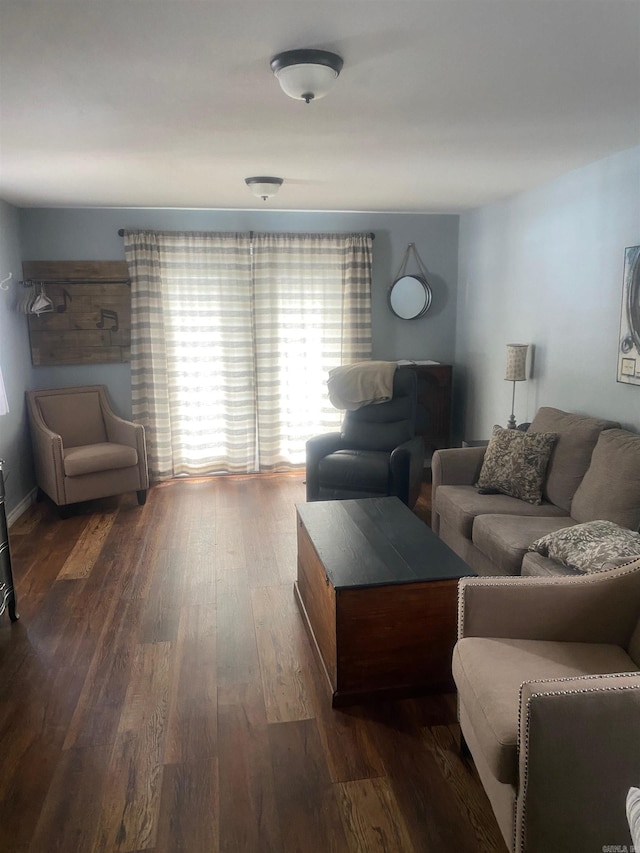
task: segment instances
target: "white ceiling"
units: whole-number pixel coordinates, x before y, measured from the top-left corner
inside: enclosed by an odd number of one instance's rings
[[[0,0],[0,197],[19,206],[104,206],[246,208],[261,206],[243,183],[246,176],[265,174],[284,177],[283,189],[263,207],[285,209],[456,212],[519,192],[579,166],[640,143],[640,2],[636,0],[345,0],[234,0],[228,3],[211,0]],[[344,57],[344,70],[327,98],[307,105],[284,96],[268,65],[275,52],[302,47],[329,48]]]

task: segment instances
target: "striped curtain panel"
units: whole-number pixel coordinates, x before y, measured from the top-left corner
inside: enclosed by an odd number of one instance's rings
[[[145,426],[151,478],[158,480],[181,475],[203,475],[218,472],[245,473],[254,470],[256,445],[254,369],[251,310],[251,255],[248,235],[236,234],[125,231],[125,253],[132,281],[132,337],[131,360],[133,417]]]
[[[326,383],[329,369],[371,357],[371,286],[372,242],[370,235],[256,234],[253,241],[254,316],[259,470],[265,472],[305,465],[305,442],[313,435],[339,429],[341,415],[329,402]]]
[[[326,380],[330,368],[371,357],[371,319],[370,296],[372,244],[368,235],[231,234],[125,231],[125,251],[132,282],[132,344],[131,359],[133,416],[146,427],[150,472],[154,481],[174,476],[285,470],[305,465],[305,441],[313,435],[339,428],[340,415],[328,401]]]

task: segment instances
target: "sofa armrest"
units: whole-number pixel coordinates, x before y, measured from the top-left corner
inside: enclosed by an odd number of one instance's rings
[[[627,646],[638,618],[640,591],[640,559],[605,572],[575,577],[528,577],[510,578],[488,577],[460,579],[458,594],[458,637],[476,636],[481,637],[603,643]]]
[[[108,440],[123,445],[134,447],[137,451],[140,480],[140,489],[145,490],[149,488],[149,479],[147,458],[145,429],[143,425],[123,419],[117,415],[109,408],[103,405],[102,409]]]
[[[38,486],[59,506],[67,504],[65,485],[64,460],[64,451],[62,437],[48,428],[37,407],[30,408],[30,422],[34,467]]]
[[[327,433],[310,438],[306,443],[306,501],[314,501],[318,499],[319,487],[318,465],[321,459],[327,455],[347,447],[340,433]]]
[[[458,448],[439,449],[434,452],[432,459],[432,489],[440,485],[474,485],[478,478],[486,450],[486,446],[480,447]]]
[[[123,419],[110,410],[103,408],[102,412],[107,434],[108,441],[130,446],[137,447],[138,442],[137,435],[139,431],[145,432],[142,425]]]
[[[547,853],[551,850],[581,850],[626,849],[631,846],[624,799],[630,786],[637,783],[640,764],[640,672],[626,674],[591,676],[526,683],[521,687],[519,742],[519,787],[516,809],[515,850],[519,853]]]
[[[431,462],[432,484],[431,494],[432,512],[432,520],[431,525],[434,532],[438,535],[440,527],[440,519],[436,509],[436,493],[439,485],[472,485],[476,483],[480,472],[486,451],[486,446],[479,447],[439,449],[434,452]]]
[[[423,474],[424,460],[424,441],[419,435],[397,446],[391,453],[389,462],[391,473],[391,494],[398,496],[406,504],[412,507],[419,492],[419,488],[413,488],[414,484],[420,483]]]

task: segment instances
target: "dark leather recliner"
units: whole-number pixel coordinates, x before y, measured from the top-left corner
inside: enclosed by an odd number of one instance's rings
[[[331,433],[311,438],[306,445],[306,501],[351,499],[386,496],[396,496],[411,508],[418,498],[423,474],[424,446],[422,438],[415,435],[417,396],[417,380],[415,371],[410,368],[398,368],[394,374],[393,397],[389,402],[367,405],[345,414],[341,433]]]

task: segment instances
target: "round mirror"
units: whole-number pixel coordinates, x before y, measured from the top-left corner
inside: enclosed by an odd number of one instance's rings
[[[388,293],[389,306],[394,314],[401,319],[412,319],[420,317],[426,313],[430,306],[432,298],[431,288],[423,277],[415,275],[404,275],[397,279],[390,287]]]
[[[631,336],[637,350],[640,352],[640,253],[636,258],[628,291],[627,309],[628,321]]]

